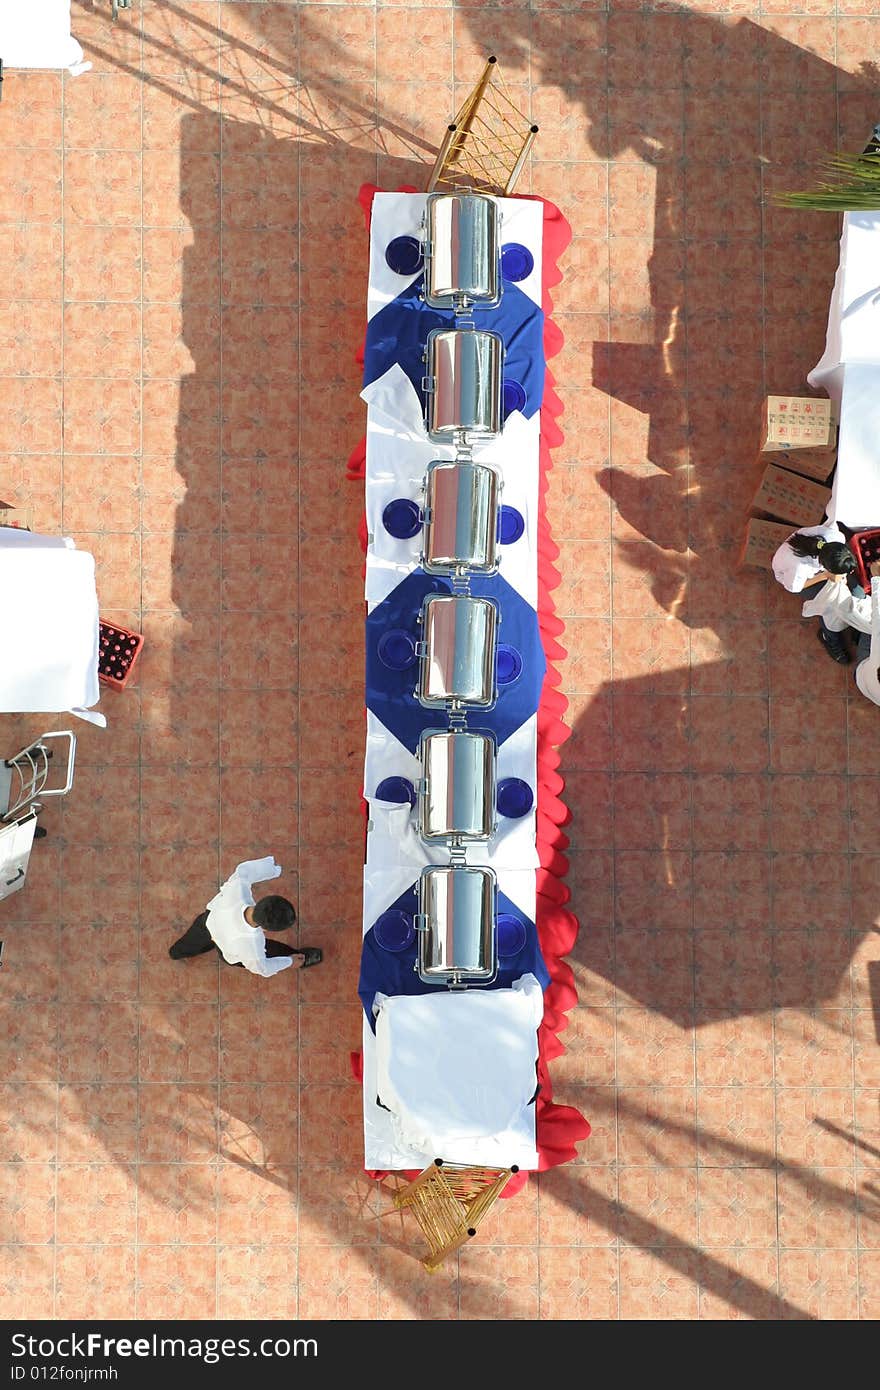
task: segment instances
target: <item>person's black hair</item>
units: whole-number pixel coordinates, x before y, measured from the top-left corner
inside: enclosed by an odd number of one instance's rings
[[[796,531],[789,539],[788,543],[795,555],[801,558],[817,558],[828,573],[839,574],[847,574],[856,569],[856,560],[848,545],[837,542],[827,542],[818,536],[808,536]]]
[[[253,919],[256,925],[266,930],[274,932],[282,932],[291,929],[296,921],[296,914],[293,904],[280,895],[270,895],[259,900],[255,905],[253,911]]]

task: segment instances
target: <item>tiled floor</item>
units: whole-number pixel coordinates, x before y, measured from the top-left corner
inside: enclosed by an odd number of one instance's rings
[[[74,27],[94,66],[87,77],[7,74],[0,118],[0,496],[31,502],[37,526],[71,533],[97,556],[102,611],[147,634],[137,686],[107,698],[108,732],[81,728],[76,786],[35,855],[27,889],[1,909],[6,952],[0,990],[0,1315],[555,1318],[871,1318],[880,1315],[878,1052],[880,722],[797,619],[797,603],[758,573],[735,573],[764,390],[796,391],[820,350],[836,255],[836,219],[769,209],[761,194],[801,183],[811,154],[858,146],[880,112],[879,21],[869,0],[618,8],[553,0],[475,6],[143,1],[111,25],[108,4],[73,3]],[[361,702],[359,496],[342,478],[363,423],[353,355],[363,328],[365,241],[355,196],[362,179],[421,182],[429,148],[490,50],[541,127],[530,186],[561,203],[575,230],[556,307],[568,344],[554,367],[567,407],[550,502],[562,560],[572,738],[564,749],[572,832],[571,883],[583,930],[573,959],[581,994],[555,1074],[558,1098],[579,1104],[594,1124],[579,1164],[549,1173],[497,1212],[456,1269],[424,1278],[360,1169],[360,1099],[346,1060],[358,1037]],[[172,965],[165,948],[238,858],[274,850],[324,965],[301,980],[289,972],[266,987],[209,959]],[[54,720],[1,718],[3,753]]]

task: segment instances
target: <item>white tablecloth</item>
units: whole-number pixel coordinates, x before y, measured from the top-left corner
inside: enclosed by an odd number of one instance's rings
[[[99,702],[98,663],[99,622],[94,560],[90,553],[75,549],[71,540],[0,527],[0,712],[36,713],[72,710],[77,715]]]
[[[7,68],[40,69],[68,68],[78,72],[92,66],[83,62],[83,50],[71,33],[70,0],[0,0],[0,57]],[[110,5],[106,3],[107,19],[110,22]]]
[[[812,386],[825,390],[837,406],[839,421],[838,461],[828,516],[847,526],[858,529],[880,525],[880,212],[868,213],[844,213],[839,264],[831,297],[825,353],[807,378]]]
[[[391,1118],[385,1140],[391,1139],[397,1165],[402,1154],[410,1155],[402,1166],[425,1166],[436,1156],[454,1162],[537,1168],[534,1099],[536,1089],[537,1033],[543,1014],[543,994],[535,977],[527,974],[509,990],[448,992],[418,996],[376,997],[375,1094]],[[387,1156],[378,1147],[367,1155],[367,1167],[383,1167]]]

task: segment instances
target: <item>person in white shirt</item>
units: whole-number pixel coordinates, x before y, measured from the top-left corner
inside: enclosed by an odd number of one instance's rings
[[[775,578],[790,592],[802,593],[811,600],[817,596],[822,584],[839,579],[845,582],[856,569],[856,561],[843,533],[835,522],[826,522],[819,526],[796,531],[781,545],[773,556],[772,567]],[[848,624],[837,627],[827,622],[822,612],[815,612],[821,621],[817,637],[831,658],[840,664],[848,664],[851,658],[842,634]],[[806,604],[803,616],[812,616],[806,612]]]
[[[873,581],[871,587],[871,623],[869,636],[862,636],[859,641],[858,653],[860,658],[854,673],[856,684],[861,693],[874,703],[880,706],[880,562],[875,561],[869,566]]]
[[[320,963],[323,951],[313,947],[294,947],[264,936],[265,931],[279,932],[289,930],[296,921],[295,909],[287,899],[273,894],[256,902],[252,892],[252,885],[279,877],[282,871],[271,855],[262,859],[242,862],[187,930],[168,950],[172,959],[184,959],[217,949],[229,964],[242,966],[253,973],[268,977],[288,968],[303,968]]]

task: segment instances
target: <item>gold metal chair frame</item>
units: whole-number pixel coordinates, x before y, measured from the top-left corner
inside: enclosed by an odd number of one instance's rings
[[[438,1158],[416,1178],[397,1191],[393,1197],[393,1210],[410,1209],[428,1243],[428,1252],[422,1262],[428,1272],[435,1272],[446,1257],[461,1247],[477,1233],[478,1226],[518,1168],[499,1169],[448,1164]]]
[[[508,94],[495,56],[489,56],[479,80],[447,129],[428,182],[427,191],[451,191],[470,186],[501,196],[509,196],[516,185],[539,129],[520,112]]]

